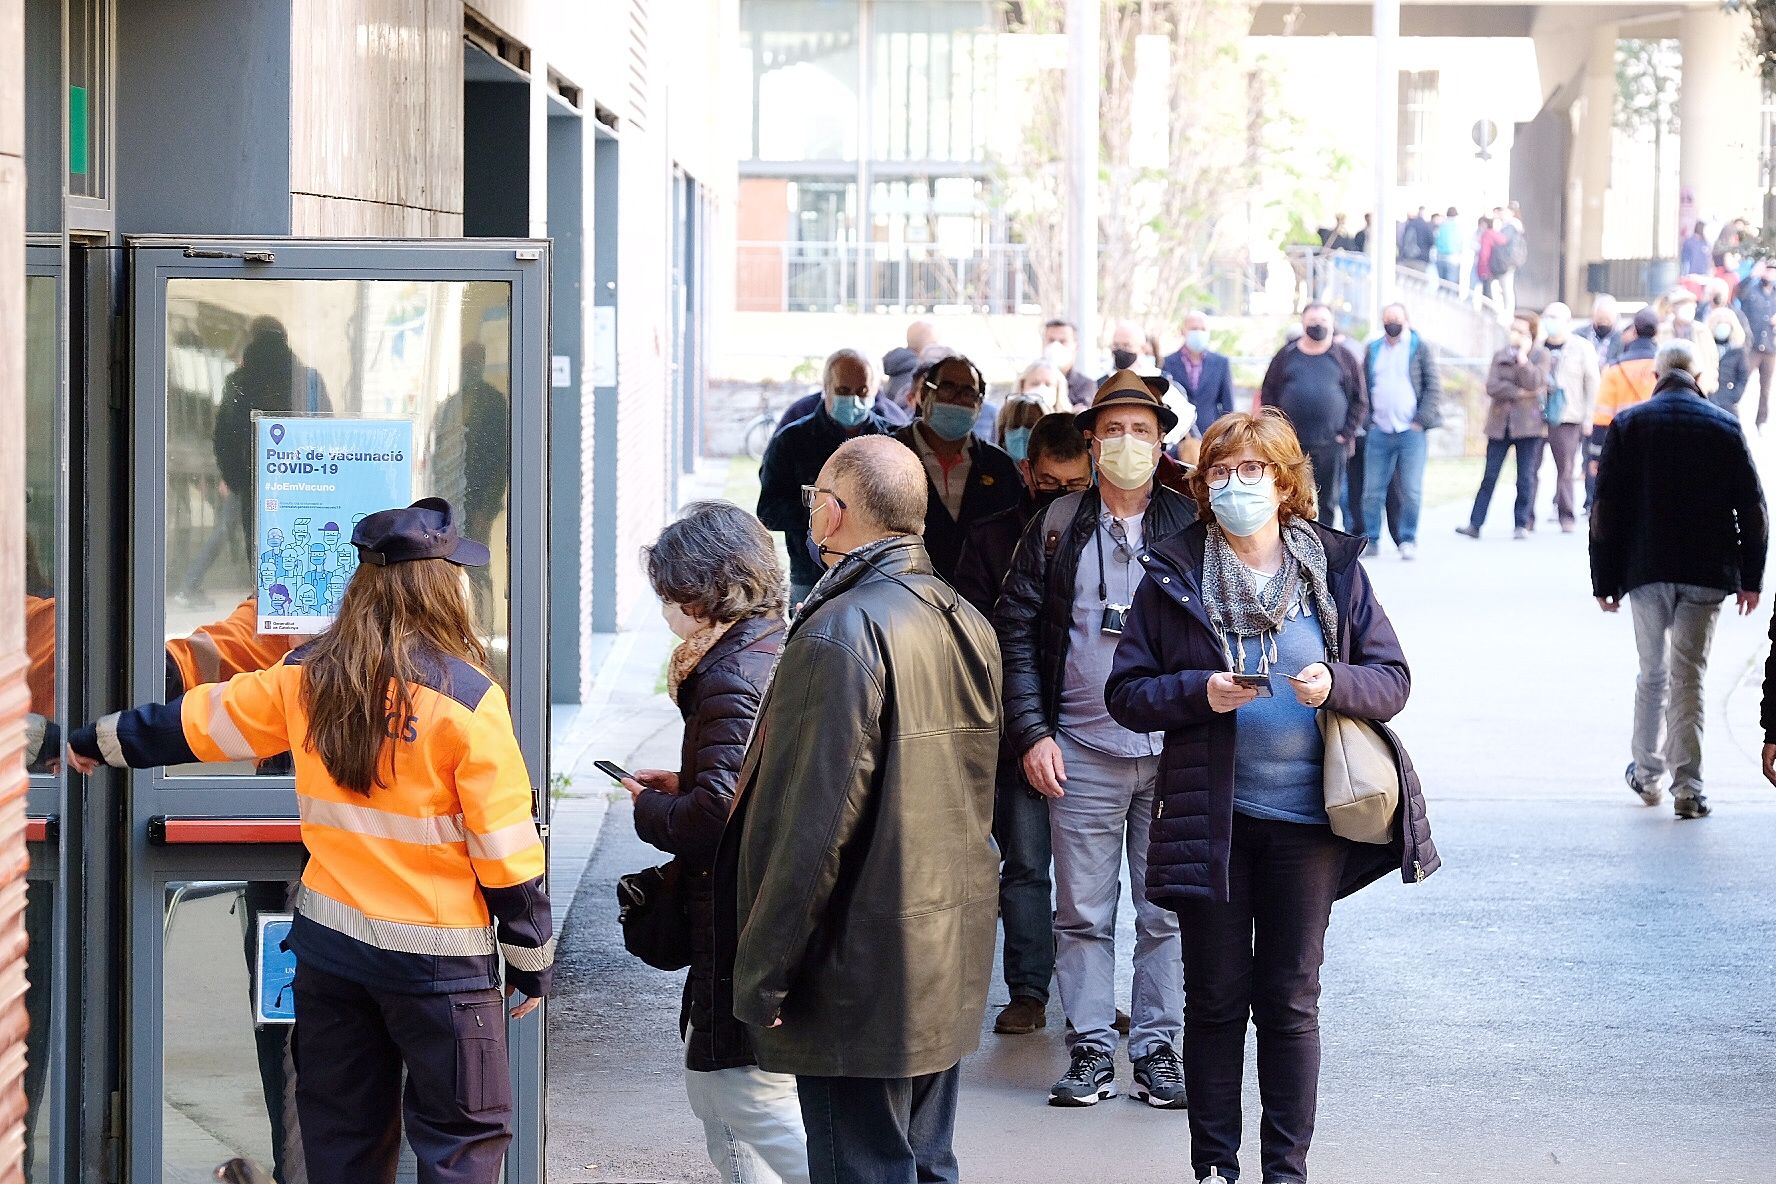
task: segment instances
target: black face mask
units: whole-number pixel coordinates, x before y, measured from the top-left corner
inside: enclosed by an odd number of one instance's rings
[[[1307,326],[1304,330],[1305,336],[1316,342],[1325,341],[1329,335],[1330,331],[1326,325],[1315,325]]]
[[[1113,366],[1117,369],[1129,369],[1134,365],[1138,357],[1135,351],[1123,349],[1112,349],[1112,355]]]
[[[1403,324],[1396,322],[1389,322],[1384,324],[1383,328],[1386,335],[1390,338],[1396,338],[1400,337],[1404,329]]]
[[[1614,327],[1613,322],[1605,321],[1593,321],[1593,327],[1596,333],[1600,336],[1606,336],[1610,334],[1614,331]]]

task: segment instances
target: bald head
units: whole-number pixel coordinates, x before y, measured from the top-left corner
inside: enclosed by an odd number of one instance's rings
[[[937,329],[931,320],[919,319],[909,324],[906,333],[906,347],[916,353],[921,352],[937,341]]]
[[[847,441],[835,452],[822,469],[818,484],[833,491],[844,504],[842,522],[826,545],[835,550],[847,552],[883,537],[922,534],[927,506],[927,479],[922,465],[913,450],[889,436],[867,436]]]

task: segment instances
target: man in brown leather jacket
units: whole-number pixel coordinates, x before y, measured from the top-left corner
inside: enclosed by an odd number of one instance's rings
[[[919,534],[926,510],[926,477],[914,453],[889,438],[865,437],[844,443],[807,491],[812,536],[828,566],[791,628],[742,771],[716,874],[733,876],[737,926],[733,989],[735,1016],[750,1025],[760,1066],[797,1075],[814,1184],[898,1178],[954,1181],[958,1170],[951,1146],[961,1058],[977,1047],[993,959],[997,911],[997,859],[990,837],[1000,720],[1000,658],[993,630],[979,613],[936,575]]]

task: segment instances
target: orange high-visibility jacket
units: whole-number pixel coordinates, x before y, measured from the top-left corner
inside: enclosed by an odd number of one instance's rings
[[[387,719],[393,754],[392,776],[365,796],[337,785],[307,741],[307,716],[302,697],[304,646],[268,669],[193,688],[170,704],[146,706],[106,717],[69,737],[74,750],[121,767],[243,760],[292,752],[303,842],[309,853],[290,941],[299,958],[326,972],[402,993],[446,993],[498,985],[497,951],[505,959],[508,983],[530,996],[548,993],[555,944],[544,876],[544,848],[533,820],[531,782],[515,738],[505,696],[487,675],[464,661],[436,655],[421,660],[422,679],[411,687],[412,714]]]
[[[1593,423],[1594,429],[1607,428],[1621,411],[1650,400],[1657,381],[1653,356],[1625,357],[1605,368],[1601,376]]]

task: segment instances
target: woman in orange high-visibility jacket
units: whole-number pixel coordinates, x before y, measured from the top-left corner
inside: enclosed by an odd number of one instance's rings
[[[432,498],[363,518],[352,535],[361,559],[331,629],[268,669],[193,688],[170,704],[138,707],[80,729],[69,737],[70,763],[85,774],[104,763],[132,767],[237,760],[291,751],[307,862],[290,939],[295,955],[297,1110],[312,1184],[393,1180],[402,1122],[402,1073],[406,1072],[405,1127],[425,1184],[494,1184],[510,1137],[511,1098],[499,959],[504,957],[506,994],[523,993],[512,1019],[528,1016],[549,989],[555,943],[530,785],[503,693],[485,672],[462,567],[486,564],[487,547],[461,537],[452,506]]]

